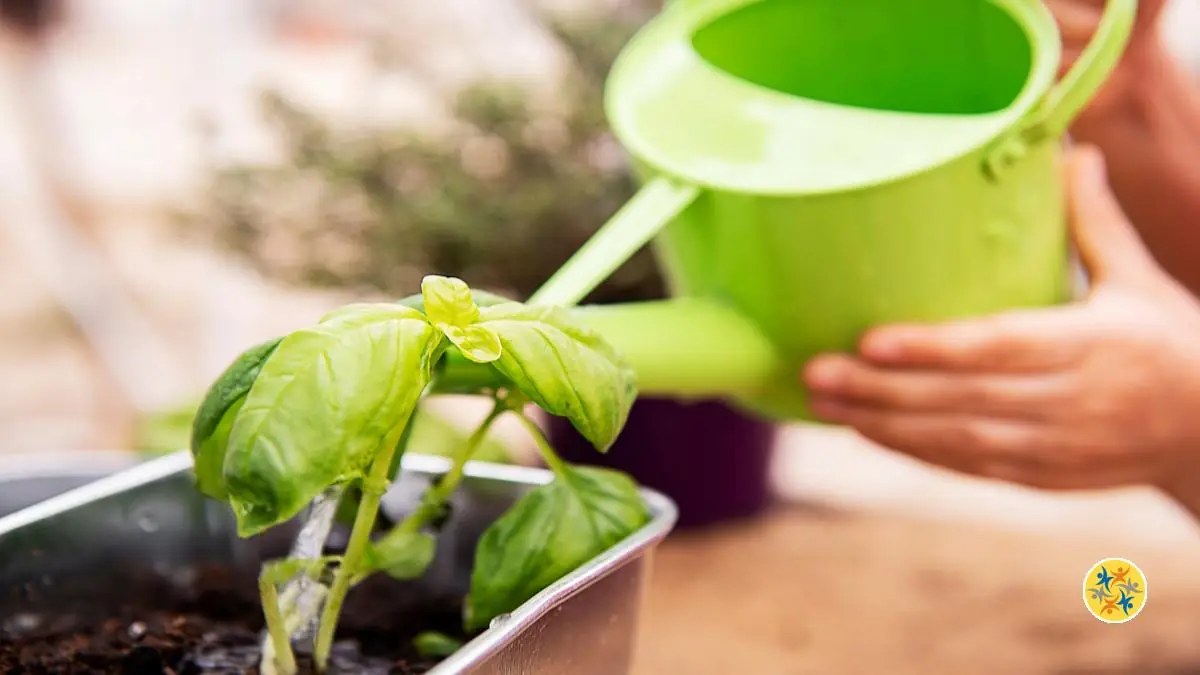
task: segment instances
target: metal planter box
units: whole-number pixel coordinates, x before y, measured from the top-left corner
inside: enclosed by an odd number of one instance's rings
[[[288,524],[252,540],[237,539],[227,507],[200,496],[191,482],[191,456],[183,451],[112,474],[113,466],[101,465],[55,473],[26,471],[0,476],[0,533],[0,621],[25,614],[45,614],[75,610],[80,597],[96,598],[96,589],[121,589],[148,572],[170,579],[188,579],[189,571],[202,564],[222,564],[254,580],[261,560],[285,554],[299,523]],[[488,629],[431,671],[429,675],[563,675],[614,675],[628,672],[633,655],[643,588],[650,569],[652,552],[672,528],[676,518],[675,506],[659,493],[644,491],[653,516],[648,526],[548,588],[509,615],[497,618]],[[454,499],[454,515],[444,531],[433,567],[418,583],[440,592],[466,593],[475,543],[485,528],[524,492],[553,478],[549,472],[540,469],[469,462],[466,479]],[[402,475],[383,502],[385,513],[404,514],[430,480],[450,467],[443,458],[412,454],[405,456]],[[58,495],[7,516],[2,508],[24,505],[54,494]],[[100,479],[77,488],[89,471]]]

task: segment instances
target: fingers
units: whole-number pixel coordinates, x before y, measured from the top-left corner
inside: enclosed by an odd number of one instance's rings
[[[1025,376],[928,371],[896,370],[880,368],[868,362],[842,355],[829,355],[816,358],[805,368],[804,379],[813,395],[822,398],[842,399],[856,404],[903,411],[983,414],[1037,420],[1045,419],[1056,403],[1070,398],[1072,394],[1069,378],[1057,374]]]
[[[1161,276],[1158,266],[1125,215],[1108,185],[1103,156],[1094,147],[1082,146],[1072,151],[1067,163],[1070,220],[1074,238],[1083,262],[1094,282],[1099,283],[1112,280],[1141,281]]]
[[[985,467],[998,463],[1027,463],[1031,455],[1036,456],[1035,449],[1044,449],[1047,436],[1039,426],[1028,422],[994,418],[936,413],[923,414],[875,408],[833,399],[815,398],[811,402],[814,413],[827,422],[850,426],[872,441],[928,462],[979,475]]]
[[[864,358],[876,364],[894,367],[921,368],[995,373],[1042,371],[1064,368],[1079,359],[1079,349],[1072,337],[1083,318],[1075,306],[1045,310],[1019,310],[983,318],[926,325],[893,325],[871,330],[861,340],[859,350]]]
[[[968,474],[1049,490],[1088,490],[1140,484],[1151,480],[1157,467],[1147,462],[1099,461],[1096,454],[1077,447],[1078,443],[1054,434],[1047,427],[1025,421],[967,415],[898,413],[819,397],[812,402],[814,412],[827,421],[848,425],[869,440],[929,464]]]

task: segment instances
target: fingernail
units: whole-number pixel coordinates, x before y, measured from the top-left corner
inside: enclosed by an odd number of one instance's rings
[[[804,373],[805,382],[812,388],[823,389],[836,389],[841,382],[843,370],[835,357],[817,357],[810,362]]]

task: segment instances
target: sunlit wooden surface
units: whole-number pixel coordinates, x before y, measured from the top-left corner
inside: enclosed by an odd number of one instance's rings
[[[791,508],[754,523],[674,538],[661,549],[648,595],[635,675],[781,674],[1002,675],[1183,675],[1200,671],[1200,542],[1176,546],[1124,543],[1129,537],[1105,528],[1105,514],[1098,511],[1091,530],[1053,537],[992,531],[975,526],[914,521],[886,517],[841,515]],[[1087,613],[1081,598],[1083,576],[1098,559],[1125,556],[1141,566],[1147,576],[1150,596],[1144,611],[1130,623],[1106,626]]]

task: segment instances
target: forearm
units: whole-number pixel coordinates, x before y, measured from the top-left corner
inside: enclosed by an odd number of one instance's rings
[[[1152,54],[1138,55],[1146,61],[1139,68],[1140,76],[1129,97],[1101,119],[1089,119],[1071,130],[1077,140],[1099,146],[1107,157],[1110,182],[1124,209],[1155,256],[1168,272],[1195,293],[1200,293],[1200,89],[1190,73],[1160,49]]]

